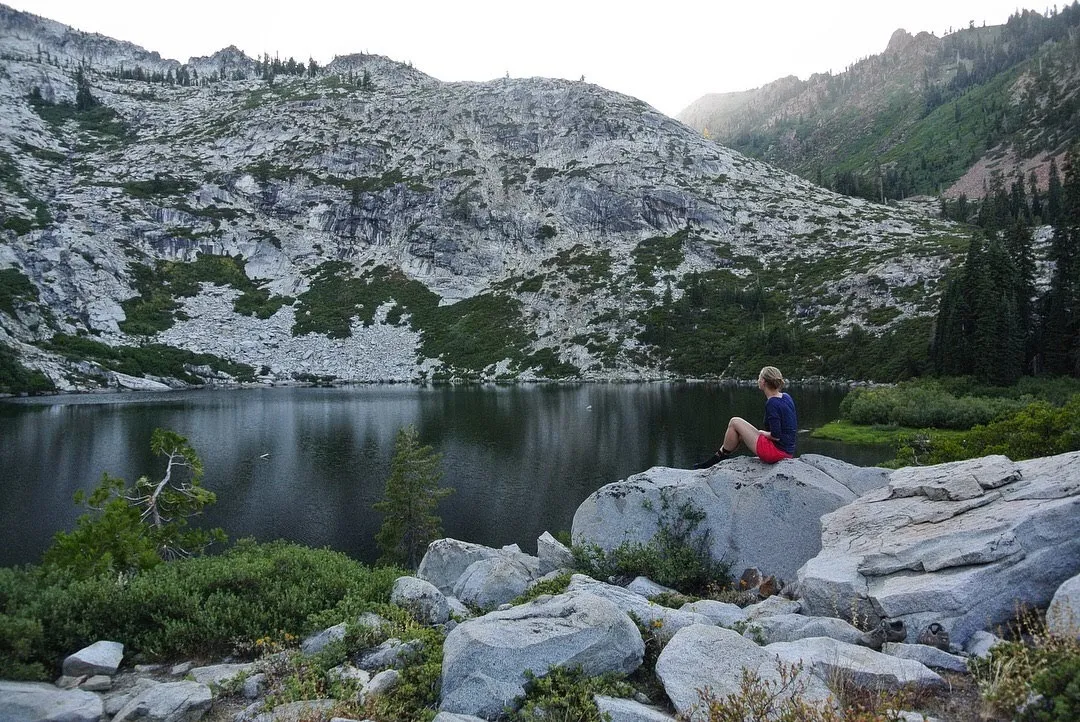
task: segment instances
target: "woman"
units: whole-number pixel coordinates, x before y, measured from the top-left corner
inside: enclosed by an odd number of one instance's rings
[[[766,395],[765,422],[765,431],[759,430],[742,418],[734,417],[729,421],[722,446],[710,459],[695,465],[695,469],[708,468],[732,455],[738,448],[740,442],[757,455],[762,461],[771,464],[794,456],[797,430],[797,417],[794,403],[789,394],[781,392],[785,382],[780,371],[773,366],[765,366],[758,375],[758,388]]]

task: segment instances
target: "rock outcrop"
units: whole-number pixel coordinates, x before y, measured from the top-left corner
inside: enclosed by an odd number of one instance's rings
[[[0,680],[0,719],[16,721],[97,722],[102,719],[104,712],[103,700],[96,694],[81,690],[62,690],[51,684],[6,681]]]
[[[767,465],[754,458],[737,457],[700,472],[657,467],[603,487],[584,500],[573,517],[572,533],[575,543],[592,543],[609,550],[624,542],[646,543],[656,534],[663,519],[673,522],[686,504],[705,514],[699,529],[708,531],[712,557],[729,562],[734,570],[752,567],[791,580],[799,567],[821,550],[821,516],[855,500],[856,494],[843,482],[852,483],[850,470],[840,461],[828,468],[833,475],[798,459]]]
[[[799,591],[811,614],[848,616],[853,612],[873,625],[880,617],[904,621],[910,636],[934,622],[942,624],[954,643],[963,646],[973,633],[1013,619],[1018,603],[1045,607],[1061,584],[1080,570],[1080,452],[1020,462],[997,456],[935,466],[904,468],[891,473],[888,484],[823,517],[822,550],[799,570]]]

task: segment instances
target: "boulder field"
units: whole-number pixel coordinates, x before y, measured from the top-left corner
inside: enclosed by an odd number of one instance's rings
[[[794,668],[804,699],[828,703],[836,680],[873,689],[943,690],[947,674],[963,673],[970,657],[984,656],[998,640],[991,632],[1012,618],[1020,605],[1048,607],[1047,621],[1053,634],[1077,635],[1080,588],[1080,452],[1021,462],[998,456],[935,466],[895,470],[863,469],[813,455],[767,467],[752,459],[732,459],[704,472],[656,468],[599,489],[581,504],[574,519],[574,541],[611,549],[625,542],[646,543],[675,514],[692,513],[715,555],[791,581],[776,595],[760,583],[741,605],[706,599],[669,606],[675,597],[649,580],[594,579],[573,571],[571,552],[546,532],[538,541],[536,557],[513,545],[499,550],[450,538],[432,542],[415,576],[397,579],[391,599],[420,623],[444,630],[438,722],[499,720],[522,700],[529,674],[542,675],[555,667],[580,668],[588,674],[631,674],[644,664],[648,644],[662,645],[654,669],[663,699],[595,697],[599,708],[616,720],[699,720],[703,690],[722,696],[737,691],[746,671],[773,683]],[[328,718],[333,701],[311,700],[270,708],[261,661],[246,665],[178,666],[167,672],[122,669],[123,645],[103,640],[66,658],[58,684],[0,682],[0,720],[194,722],[205,715],[222,686],[240,674],[250,706],[235,715],[235,722]],[[420,642],[389,638],[331,673],[358,683],[360,700],[383,694],[396,685]],[[388,622],[369,614],[312,634],[300,647],[309,654],[344,636],[347,624],[380,627]],[[560,592],[510,604],[522,592],[561,574]]]

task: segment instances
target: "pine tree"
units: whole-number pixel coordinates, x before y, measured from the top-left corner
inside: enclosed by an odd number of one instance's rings
[[[1062,187],[1061,180],[1055,158],[1051,158],[1049,173],[1047,197],[1046,222],[1053,224],[1057,222],[1061,211],[1062,197]]]
[[[405,564],[414,569],[418,566],[427,545],[441,533],[441,518],[433,513],[439,500],[453,492],[453,488],[439,488],[438,483],[442,475],[440,454],[435,453],[431,447],[421,445],[415,427],[407,426],[398,431],[390,475],[386,483],[384,499],[374,505],[374,509],[384,514],[384,521],[375,538],[382,555],[379,562]]]
[[[1060,189],[1060,209],[1056,214],[1050,251],[1050,259],[1054,264],[1050,285],[1044,300],[1043,324],[1040,343],[1046,370],[1056,374],[1080,375],[1080,321],[1077,316],[1080,311],[1080,157],[1074,148],[1066,159],[1065,180]]]

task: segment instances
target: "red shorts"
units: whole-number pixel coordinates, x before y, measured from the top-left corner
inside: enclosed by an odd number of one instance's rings
[[[756,453],[759,458],[766,463],[773,464],[778,462],[783,459],[791,459],[792,455],[778,447],[774,441],[765,434],[760,434],[756,443]]]

